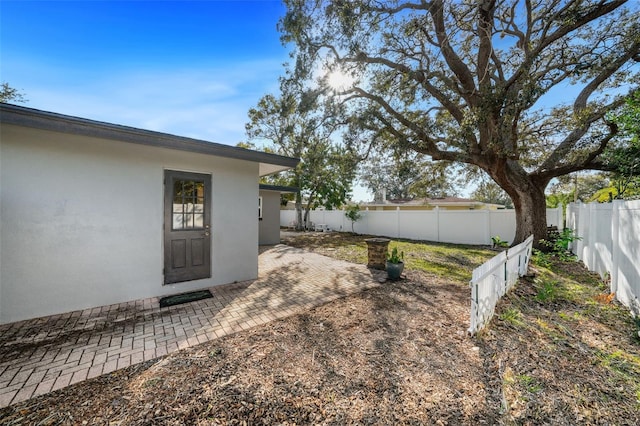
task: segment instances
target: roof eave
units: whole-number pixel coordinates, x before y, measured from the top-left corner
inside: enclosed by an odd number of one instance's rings
[[[265,191],[271,191],[283,193],[294,193],[299,192],[299,188],[290,186],[273,185],[265,184],[259,184],[259,189]]]
[[[260,164],[259,171],[260,177],[296,167],[300,160],[299,159],[237,147],[159,132],[102,122],[3,103],[0,103],[0,122],[4,124],[10,124],[39,129],[119,141],[157,147],[256,162]]]

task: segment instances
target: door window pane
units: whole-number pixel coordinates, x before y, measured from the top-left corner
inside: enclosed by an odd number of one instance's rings
[[[204,218],[203,214],[197,213],[195,214],[194,227],[197,228],[203,228],[204,226]]]
[[[195,229],[204,227],[204,204],[205,198],[203,181],[185,180],[175,180],[173,187],[173,215],[172,225],[174,230],[187,229]]]

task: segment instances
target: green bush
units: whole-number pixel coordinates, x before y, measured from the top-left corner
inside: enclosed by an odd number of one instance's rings
[[[496,236],[491,237],[491,239],[493,243],[493,248],[508,247],[509,243],[508,242],[501,239],[500,236],[496,235]]]
[[[562,261],[574,261],[578,258],[568,250],[569,243],[577,240],[581,240],[583,238],[576,236],[573,230],[574,229],[566,228],[559,232],[555,231],[549,240],[544,239],[540,241],[541,245],[546,248],[546,252],[555,256]]]

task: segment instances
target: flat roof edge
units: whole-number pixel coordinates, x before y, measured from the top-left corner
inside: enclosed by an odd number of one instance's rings
[[[206,141],[127,126],[114,124],[40,110],[0,102],[0,123],[17,125],[21,126],[72,134],[120,141],[156,147],[172,149],[236,159],[285,166],[293,168],[299,163],[299,159]]]
[[[262,190],[270,191],[285,192],[292,193],[299,192],[299,188],[290,186],[271,185],[265,184],[259,184],[259,189]]]

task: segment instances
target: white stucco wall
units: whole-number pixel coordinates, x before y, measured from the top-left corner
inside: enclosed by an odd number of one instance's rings
[[[262,220],[259,221],[259,245],[274,245],[280,243],[280,192],[274,191],[260,190],[259,194],[262,198],[262,209],[263,215]]]
[[[256,220],[258,163],[20,127],[4,124],[0,131],[0,268],[0,324],[13,321],[143,298],[183,292],[257,277],[258,224]],[[212,278],[163,286],[163,176],[166,169],[212,174],[212,263]]]

